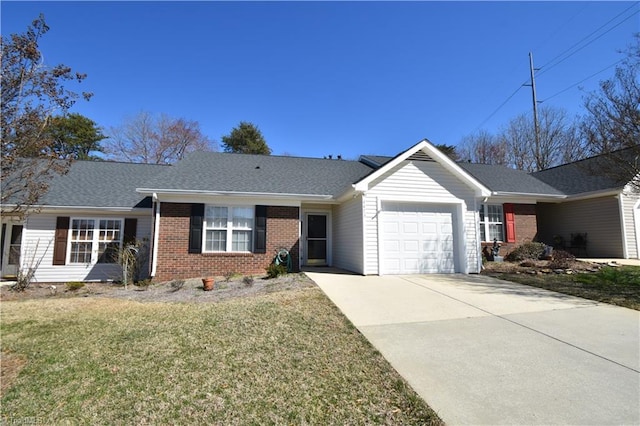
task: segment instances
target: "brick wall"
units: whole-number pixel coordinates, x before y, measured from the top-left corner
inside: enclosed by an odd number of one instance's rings
[[[515,243],[500,243],[500,255],[504,256],[515,248],[515,247],[527,242],[537,241],[537,230],[536,205],[528,204],[514,204],[513,207],[515,219],[516,241]],[[489,242],[482,242],[483,251],[484,253],[486,247],[490,251],[493,243]]]
[[[267,266],[272,262],[278,248],[284,247],[289,251],[292,258],[294,271],[299,271],[299,209],[295,207],[286,207],[268,206],[267,211],[267,248],[265,254],[243,253],[205,253],[193,254],[188,252],[190,215],[191,211],[191,204],[185,203],[162,203],[159,233],[157,266],[155,280],[162,281],[209,276],[222,276],[230,272],[245,274],[264,274]]]

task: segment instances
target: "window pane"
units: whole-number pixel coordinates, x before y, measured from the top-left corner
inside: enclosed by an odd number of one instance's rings
[[[98,256],[98,263],[116,263],[118,258],[118,251],[120,246],[118,242],[111,242],[109,243],[99,243]]]
[[[502,217],[503,215],[502,210],[502,206],[496,205],[489,205],[488,208],[488,216],[489,222],[494,223],[502,223]]]
[[[308,238],[327,238],[327,217],[324,215],[308,215]]]
[[[101,241],[120,241],[121,225],[121,220],[100,220],[99,239]]]
[[[490,237],[490,241],[494,241],[494,238],[498,240],[499,241],[503,241],[503,229],[502,224],[490,224],[489,227]]]
[[[205,213],[206,229],[224,229],[227,227],[228,215],[228,211],[227,207],[210,206],[206,206]]]
[[[97,263],[116,263],[118,254],[120,247],[121,230],[122,222],[119,220],[105,220],[99,220],[99,229],[98,238],[100,242],[98,245],[98,258]]]
[[[326,260],[326,251],[327,245],[326,240],[308,240],[308,259]]]
[[[72,222],[72,240],[87,241],[92,241],[93,237],[94,220],[78,219],[74,219]]]
[[[503,209],[502,205],[484,205],[479,208],[481,241],[492,241],[496,239],[502,242],[504,237],[503,224]],[[487,231],[490,235],[486,235]]]
[[[92,244],[94,233],[94,229],[95,221],[90,219],[73,219],[71,227],[71,238],[70,259],[70,263],[91,263],[92,248]]]
[[[226,251],[226,231],[216,231],[209,230],[206,231],[205,246],[205,251]]]
[[[250,207],[234,207],[233,210],[232,226],[236,229],[252,229],[253,225],[253,221],[254,209]]]
[[[70,263],[91,263],[91,250],[92,244],[90,243],[78,242],[74,242],[71,244]]]
[[[251,243],[251,239],[252,231],[233,231],[232,240],[232,251],[251,251],[252,246]]]

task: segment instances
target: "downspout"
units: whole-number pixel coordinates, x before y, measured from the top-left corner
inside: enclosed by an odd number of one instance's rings
[[[153,193],[152,197],[154,204],[155,209],[153,213],[154,217],[152,217],[154,234],[153,237],[152,260],[151,263],[151,278],[155,278],[157,267],[158,248],[159,236],[160,214],[160,208],[161,204],[158,198],[157,193]]]

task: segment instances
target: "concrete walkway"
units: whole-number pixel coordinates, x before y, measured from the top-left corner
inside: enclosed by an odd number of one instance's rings
[[[640,312],[612,306],[535,288],[474,275],[362,276],[337,273],[306,272],[447,424],[515,424],[519,425],[566,424],[640,424]]]

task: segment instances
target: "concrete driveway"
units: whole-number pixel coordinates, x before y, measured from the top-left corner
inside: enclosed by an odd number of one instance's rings
[[[640,424],[640,312],[476,275],[362,276],[338,273],[306,272],[328,296],[440,416],[447,424],[599,424]]]

